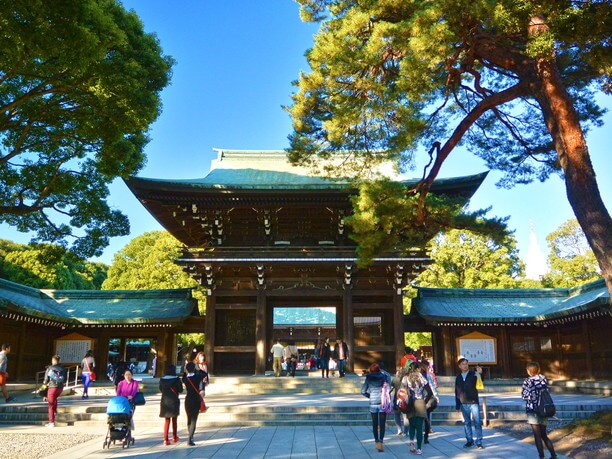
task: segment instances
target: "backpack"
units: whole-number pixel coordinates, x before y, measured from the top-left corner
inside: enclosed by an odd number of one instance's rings
[[[397,392],[396,404],[399,410],[404,413],[408,413],[413,411],[415,402],[414,397],[414,392],[410,389],[400,388]]]
[[[381,410],[387,414],[391,414],[393,411],[393,405],[391,401],[389,387],[386,381],[385,383],[384,381],[381,393]]]
[[[556,408],[553,401],[549,391],[547,388],[542,388],[539,392],[539,399],[538,403],[535,407],[535,413],[542,418],[546,418],[554,416],[556,412]]]
[[[63,372],[59,370],[54,368],[50,368],[49,371],[48,375],[50,380],[59,385],[59,384],[63,384],[65,380],[64,374]]]

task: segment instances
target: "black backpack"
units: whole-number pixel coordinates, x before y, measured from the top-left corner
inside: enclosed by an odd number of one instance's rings
[[[553,401],[549,391],[547,388],[542,388],[539,393],[539,399],[538,403],[535,407],[535,413],[542,418],[546,418],[554,416],[556,412],[556,408]]]

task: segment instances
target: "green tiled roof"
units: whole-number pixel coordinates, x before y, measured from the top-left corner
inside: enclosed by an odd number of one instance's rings
[[[208,189],[215,190],[231,189],[274,190],[309,189],[347,189],[351,184],[351,179],[342,177],[332,178],[312,172],[309,168],[290,165],[285,151],[246,151],[224,150],[217,149],[218,156],[212,163],[209,173],[204,178],[188,179],[156,179],[133,177],[127,180],[128,185],[133,185],[140,188],[151,189],[162,191]],[[436,191],[443,191],[447,189],[455,189],[459,186],[479,186],[487,173],[455,178],[437,179],[432,189]],[[390,164],[383,164],[378,172],[393,179],[408,185],[415,185],[419,179],[409,180],[400,180]]]
[[[191,289],[146,290],[101,290],[39,290],[5,280],[0,278],[0,309],[9,310],[27,315],[69,324],[124,324],[147,323],[172,323],[181,322],[193,312],[197,302],[192,298]]]
[[[511,290],[495,289],[446,289],[417,287],[419,296],[412,303],[419,315],[431,322],[538,322],[556,319],[609,306],[610,296],[603,279],[579,287],[568,289],[515,289]]]

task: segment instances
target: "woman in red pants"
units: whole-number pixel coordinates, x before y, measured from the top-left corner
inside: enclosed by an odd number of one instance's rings
[[[48,416],[49,422],[46,427],[55,427],[55,420],[57,413],[58,399],[62,392],[67,377],[65,368],[60,363],[60,358],[58,355],[54,355],[51,360],[51,365],[47,369],[43,383],[48,386],[47,398],[48,406]]]

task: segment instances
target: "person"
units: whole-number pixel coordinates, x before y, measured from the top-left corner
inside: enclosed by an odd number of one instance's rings
[[[164,439],[163,443],[170,446],[169,435],[169,430],[170,424],[172,421],[173,443],[179,442],[179,438],[177,434],[177,418],[180,413],[180,406],[179,393],[182,393],[183,387],[181,381],[176,374],[176,366],[172,364],[168,364],[165,369],[164,376],[160,378],[159,387],[161,393],[160,410],[160,417],[165,418],[164,433]]]
[[[408,374],[409,369],[402,366],[398,366],[395,376],[392,377],[391,387],[393,391],[393,395],[394,419],[397,429],[397,436],[404,436],[408,434],[407,424],[408,423],[404,422],[403,415],[396,403],[397,401],[398,392],[401,387],[401,382],[404,376]]]
[[[474,446],[474,441],[472,425],[474,425],[476,432],[476,446],[481,449],[484,448],[482,442],[482,424],[480,411],[478,390],[476,388],[477,378],[481,377],[482,368],[477,365],[475,371],[469,370],[469,361],[465,358],[460,358],[458,364],[460,371],[456,378],[455,385],[455,390],[456,410],[462,412],[464,423],[464,429],[467,442],[463,448],[468,448]]]
[[[0,358],[0,388],[5,399],[5,404],[15,400],[15,398],[9,395],[6,385],[8,377],[7,366],[8,368],[8,355],[11,351],[11,347],[9,343],[5,343],[1,345]]]
[[[333,359],[337,361],[337,366],[340,378],[344,377],[346,373],[346,364],[349,354],[348,345],[339,336],[336,340],[336,345],[333,352]]]
[[[149,374],[153,376],[154,377],[156,376],[157,362],[157,353],[156,351],[152,349],[151,351],[150,358],[150,363]]]
[[[375,443],[375,448],[380,452],[384,452],[384,439],[386,423],[386,414],[381,408],[381,398],[383,386],[385,381],[390,388],[391,381],[387,374],[382,373],[378,363],[374,363],[369,367],[369,371],[361,388],[361,394],[369,399],[369,404],[372,421],[372,426]]]
[[[314,356],[316,360],[316,369],[321,369],[321,366],[320,353],[322,345],[322,342],[319,338],[316,343],[314,351]]]
[[[414,405],[412,409],[406,416],[409,426],[409,448],[410,452],[422,455],[422,446],[424,438],[423,431],[424,422],[426,417],[426,405],[432,396],[432,392],[428,382],[422,375],[418,363],[412,362],[409,367],[407,375],[402,378],[401,387],[410,392],[414,398]]]
[[[197,421],[200,410],[200,402],[202,397],[199,389],[204,382],[204,378],[208,375],[203,371],[198,371],[194,362],[189,362],[186,366],[186,371],[182,378],[186,391],[186,395],[184,404],[187,416],[188,436],[189,434],[188,445],[191,446],[195,446],[194,437]]]
[[[310,370],[317,369],[318,367],[317,360],[314,354],[312,354],[308,360],[307,363],[309,371]]]
[[[202,381],[199,390],[201,397],[204,398],[205,396],[205,389],[207,385],[208,387],[209,381],[207,362],[206,355],[203,351],[199,351],[193,361],[196,367],[195,370],[197,372],[201,375]]]
[[[134,400],[139,389],[139,382],[133,379],[133,372],[128,369],[124,371],[124,379],[120,381],[116,389],[116,395],[126,397],[130,403],[132,411],[131,424],[131,429],[135,431],[135,427],[133,417],[135,409]]]
[[[281,343],[279,338],[277,339],[275,344],[272,347],[270,351],[273,357],[273,368],[275,377],[280,377],[282,372],[282,363],[284,348]]]
[[[113,366],[112,381],[116,388],[120,382],[124,379],[124,372],[128,369],[128,365],[125,361],[121,360],[122,361],[117,361]]]
[[[51,361],[51,366],[48,367],[45,373],[43,384],[48,386],[47,398],[48,408],[48,416],[49,422],[46,427],[55,427],[55,423],[58,407],[58,400],[63,390],[64,384],[67,378],[66,370],[60,363],[60,357],[57,355],[53,355]]]
[[[432,375],[429,360],[421,360],[419,364],[422,376],[426,379],[432,392],[432,396],[428,401],[426,405],[426,413],[424,431],[424,443],[429,444],[429,436],[433,431],[431,428],[431,414],[437,407],[439,403],[439,395],[437,389],[437,384],[436,380]]]
[[[295,373],[297,366],[298,349],[294,342],[290,340],[290,342],[284,351],[285,360],[287,363],[287,376],[295,377]]]
[[[92,381],[91,376],[94,372],[95,366],[95,361],[92,350],[88,350],[85,355],[81,362],[81,375],[83,383],[83,390],[82,399],[88,399],[88,389]]]
[[[414,353],[413,349],[410,347],[406,347],[405,350],[405,355],[401,358],[400,363],[401,367],[409,368],[412,362],[417,363],[418,361]]]
[[[319,350],[319,355],[320,363],[322,378],[329,377],[329,362],[331,355],[331,351],[329,343],[329,338],[325,338]]]
[[[522,388],[522,397],[526,403],[527,423],[530,424],[534,437],[536,447],[540,458],[545,458],[544,454],[543,445],[545,445],[551,455],[551,459],[557,458],[552,442],[547,435],[546,429],[547,423],[547,418],[543,418],[537,415],[534,408],[538,405],[541,391],[548,388],[547,380],[545,376],[540,373],[540,365],[536,362],[529,362],[526,367],[528,377],[524,380]]]

